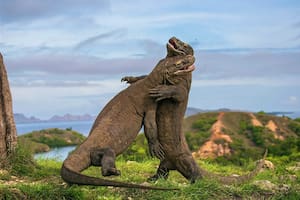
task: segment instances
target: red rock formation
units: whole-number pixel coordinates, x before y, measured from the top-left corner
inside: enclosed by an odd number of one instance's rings
[[[207,158],[214,158],[220,156],[231,154],[231,150],[228,143],[232,143],[232,141],[231,137],[223,132],[224,124],[223,126],[222,118],[224,114],[225,113],[221,112],[218,117],[218,121],[214,123],[211,129],[211,135],[209,140],[201,146],[198,152],[194,152],[193,155],[194,157]]]

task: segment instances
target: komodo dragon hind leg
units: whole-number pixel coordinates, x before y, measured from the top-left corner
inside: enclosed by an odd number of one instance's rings
[[[148,181],[155,181],[161,178],[166,179],[168,178],[169,172],[171,170],[175,170],[175,166],[169,161],[165,159],[161,161],[156,173],[156,174],[148,178]]]
[[[114,150],[110,148],[96,148],[91,151],[91,161],[92,165],[97,166],[101,166],[101,172],[103,176],[108,176],[115,175],[117,176],[121,174],[119,170],[117,170],[115,164],[115,160],[116,156]]]

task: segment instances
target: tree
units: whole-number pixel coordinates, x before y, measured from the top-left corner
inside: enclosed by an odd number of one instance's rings
[[[13,153],[17,143],[17,136],[12,107],[12,98],[11,94],[6,70],[3,61],[3,57],[0,52],[0,162],[0,167],[3,167],[8,156]]]

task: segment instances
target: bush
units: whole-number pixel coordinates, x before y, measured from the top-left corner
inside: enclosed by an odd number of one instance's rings
[[[261,150],[257,148],[248,148],[246,147],[241,139],[235,139],[237,140],[233,140],[233,142],[228,144],[231,150],[232,148],[232,155],[226,155],[219,157],[216,158],[215,161],[220,164],[225,165],[232,165],[232,164],[240,166],[244,166],[248,165],[250,161],[259,159],[261,158],[260,155],[262,154],[262,150]]]
[[[199,131],[208,131],[217,120],[217,119],[213,117],[208,117],[210,118],[203,118],[199,119],[192,124],[192,128],[197,129]]]
[[[192,128],[196,131],[194,132],[189,132],[185,133],[186,138],[189,148],[193,151],[198,150],[200,146],[204,144],[208,139],[211,134],[210,130],[212,126],[217,120],[215,117],[207,117],[205,118],[201,118],[195,121],[192,125]]]
[[[300,151],[300,138],[290,137],[282,141],[276,141],[276,144],[268,147],[269,151],[269,154],[275,156],[288,156],[292,155],[292,154]]]
[[[255,144],[259,147],[261,147],[265,148],[271,144],[275,144],[273,143],[276,142],[276,139],[275,139],[273,134],[267,128],[258,126],[254,126],[248,122],[244,121],[241,121],[240,123],[239,134],[244,134]]]
[[[260,111],[258,112],[257,113],[257,114],[262,115],[266,115],[266,112],[264,111]]]
[[[29,149],[27,143],[18,143],[14,153],[9,157],[10,169],[11,173],[17,175],[23,175],[21,176],[28,175],[26,176],[34,174],[37,164],[35,162],[33,157],[33,153],[30,147]]]
[[[126,151],[119,156],[122,159],[136,161],[141,161],[149,158],[149,156],[148,145],[147,140],[144,134],[139,134],[136,138],[135,140]]]
[[[208,139],[211,134],[209,131],[203,131],[195,133],[187,132],[185,135],[188,145],[190,149],[190,150],[194,151],[198,150],[200,146],[204,144]]]
[[[296,122],[297,118],[296,120],[292,121],[288,124],[288,127],[299,136],[300,136],[300,124],[297,120]]]

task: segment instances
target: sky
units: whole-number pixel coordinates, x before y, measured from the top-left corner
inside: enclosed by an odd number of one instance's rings
[[[229,0],[225,1],[211,0],[174,0],[154,1],[130,0],[126,1],[118,0],[0,0],[0,52],[3,54],[12,93],[14,112],[46,119],[56,114],[87,114],[97,115],[113,96],[128,86],[120,81],[123,76],[148,74],[160,59],[166,57],[166,43],[170,37],[175,36],[192,45],[195,51],[196,62],[188,106],[203,109],[211,109],[226,108],[253,111],[300,111],[300,0]]]

